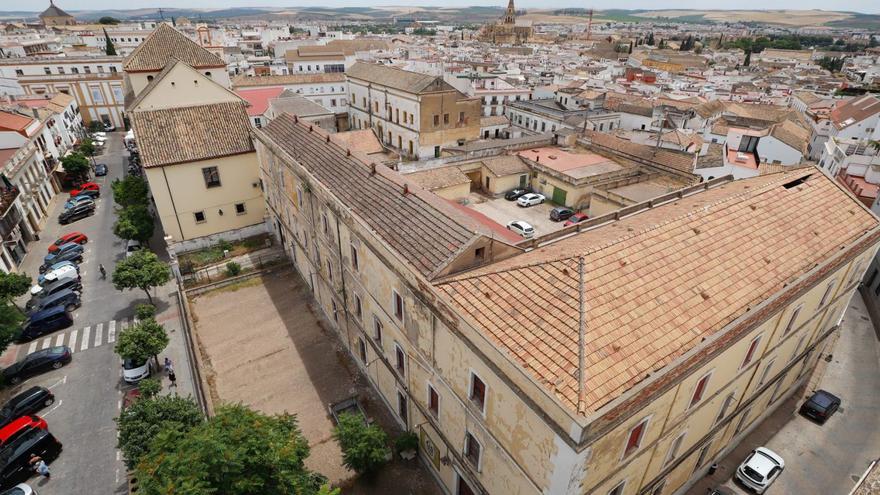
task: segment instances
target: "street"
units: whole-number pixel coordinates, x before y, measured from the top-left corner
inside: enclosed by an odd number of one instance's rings
[[[125,467],[116,448],[116,427],[114,418],[118,415],[124,391],[129,387],[122,381],[120,362],[112,347],[119,332],[129,325],[137,303],[146,302],[146,296],[140,291],[117,292],[110,280],[115,262],[123,257],[123,241],[113,236],[112,229],[115,220],[110,182],[115,178],[123,176],[127,162],[122,144],[122,132],[109,134],[105,153],[95,157],[96,163],[105,163],[109,169],[107,176],[94,178],[102,186],[95,215],[64,226],[58,224],[57,217],[69,195],[64,190],[56,196],[50,206],[50,214],[38,241],[29,245],[29,251],[22,265],[22,271],[35,279],[49,244],[62,234],[74,231],[84,232],[89,238],[80,272],[83,285],[82,306],[74,312],[74,324],[70,327],[18,346],[17,360],[29,353],[53,345],[68,345],[73,351],[73,361],[63,368],[36,376],[15,387],[13,392],[38,384],[50,388],[56,396],[56,404],[38,413],[48,421],[49,429],[64,446],[62,455],[50,465],[52,476],[50,480],[31,478],[30,482],[41,494],[54,495],[81,493],[128,493]],[[107,271],[107,280],[101,280],[98,264],[103,263]]]
[[[709,486],[723,481],[723,485],[740,494],[748,493],[730,479],[735,469],[754,447],[766,446],[785,459],[785,470],[766,492],[772,494],[847,494],[871,462],[880,456],[880,430],[876,427],[880,412],[880,369],[880,347],[861,295],[857,292],[850,303],[844,318],[839,340],[831,352],[832,358],[817,388],[826,390],[840,397],[842,401],[841,409],[822,426],[795,413],[805,399],[800,395],[795,395],[780,406],[778,410],[744,439],[736,449],[724,459],[718,462],[719,470],[714,476],[707,476],[687,492],[692,495],[705,495]]]

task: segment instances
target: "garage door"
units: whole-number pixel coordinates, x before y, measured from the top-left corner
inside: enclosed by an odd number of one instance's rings
[[[559,205],[566,205],[566,198],[567,192],[563,189],[554,186],[552,197],[553,202]]]

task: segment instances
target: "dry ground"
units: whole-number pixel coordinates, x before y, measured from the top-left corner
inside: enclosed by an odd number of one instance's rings
[[[666,17],[670,18],[703,15],[705,19],[721,22],[755,22],[804,26],[822,25],[828,22],[849,19],[853,15],[841,12],[812,10],[717,10],[660,10],[633,14],[636,16],[649,18]]]
[[[382,470],[374,480],[367,481],[359,479],[341,465],[341,453],[332,435],[333,424],[328,412],[328,405],[357,394],[365,404],[367,411],[392,437],[397,434],[396,427],[388,412],[366,384],[333,332],[326,329],[310,307],[311,300],[304,283],[291,268],[283,268],[239,285],[225,288],[196,297],[191,301],[196,324],[196,336],[206,365],[212,402],[241,402],[265,413],[289,412],[297,415],[300,427],[312,447],[307,466],[326,475],[336,486],[343,486],[345,494],[370,493],[432,494],[440,492],[430,474],[416,461],[408,462],[396,461]]]

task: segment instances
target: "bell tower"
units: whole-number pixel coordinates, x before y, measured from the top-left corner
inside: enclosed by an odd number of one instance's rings
[[[502,24],[506,24],[511,25],[515,24],[515,12],[514,0],[509,0],[509,2],[505,14]]]

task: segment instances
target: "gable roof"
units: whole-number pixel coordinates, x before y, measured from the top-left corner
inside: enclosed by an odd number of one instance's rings
[[[38,16],[39,18],[52,17],[74,17],[67,13],[63,10],[55,5],[53,1],[50,0],[50,6],[45,10]]]
[[[805,154],[810,135],[810,131],[802,127],[790,120],[786,120],[781,123],[774,125],[770,133],[770,135],[787,145]]]
[[[459,312],[569,409],[578,410],[579,298],[582,291],[585,300],[586,412],[595,411],[627,391],[648,375],[669,364],[765,300],[782,291],[786,285],[878,227],[878,219],[830,179],[812,168],[800,168],[787,172],[734,181],[625,217],[508,259],[441,281],[435,286],[448,297]],[[584,259],[584,284],[579,283],[579,259]]]
[[[441,77],[418,73],[371,63],[357,62],[346,71],[347,77],[361,80],[415,94],[438,91],[459,91],[444,81]]]
[[[831,121],[838,129],[842,129],[879,113],[880,113],[880,98],[871,94],[867,94],[860,97],[853,98],[835,107],[830,113],[829,117]]]
[[[207,76],[185,63],[174,57],[170,57],[162,71],[154,77],[135,99],[126,105],[127,112],[138,111],[138,108],[163,81],[167,77],[178,68],[190,74],[187,78],[193,78],[215,88],[219,88],[233,98],[244,101],[242,97],[235,92],[218,83],[213,79]],[[202,101],[188,102],[196,105],[205,104],[208,102]],[[200,94],[210,94],[205,92],[204,87]],[[171,85],[176,84],[172,80]]]
[[[249,116],[261,116],[266,113],[270,104],[270,100],[277,98],[284,92],[284,88],[280,87],[267,87],[263,88],[258,88],[236,91],[236,94],[250,104],[247,110]]]
[[[35,119],[16,113],[0,110],[0,130],[15,132],[26,136],[26,129]]]
[[[127,72],[148,72],[161,71],[171,58],[175,58],[197,69],[206,68],[217,68],[226,66],[224,61],[166,23],[162,23],[124,60],[123,70]]]
[[[257,76],[249,76],[242,74],[236,77],[232,81],[232,88],[237,89],[247,87],[272,86],[280,86],[319,83],[344,82],[347,79],[345,73],[318,73],[316,74],[299,74],[279,75]]]
[[[149,168],[229,156],[254,151],[254,147],[250,137],[250,122],[245,111],[246,103],[242,101],[235,101],[196,106],[130,112],[131,123],[136,136],[144,167]]]

